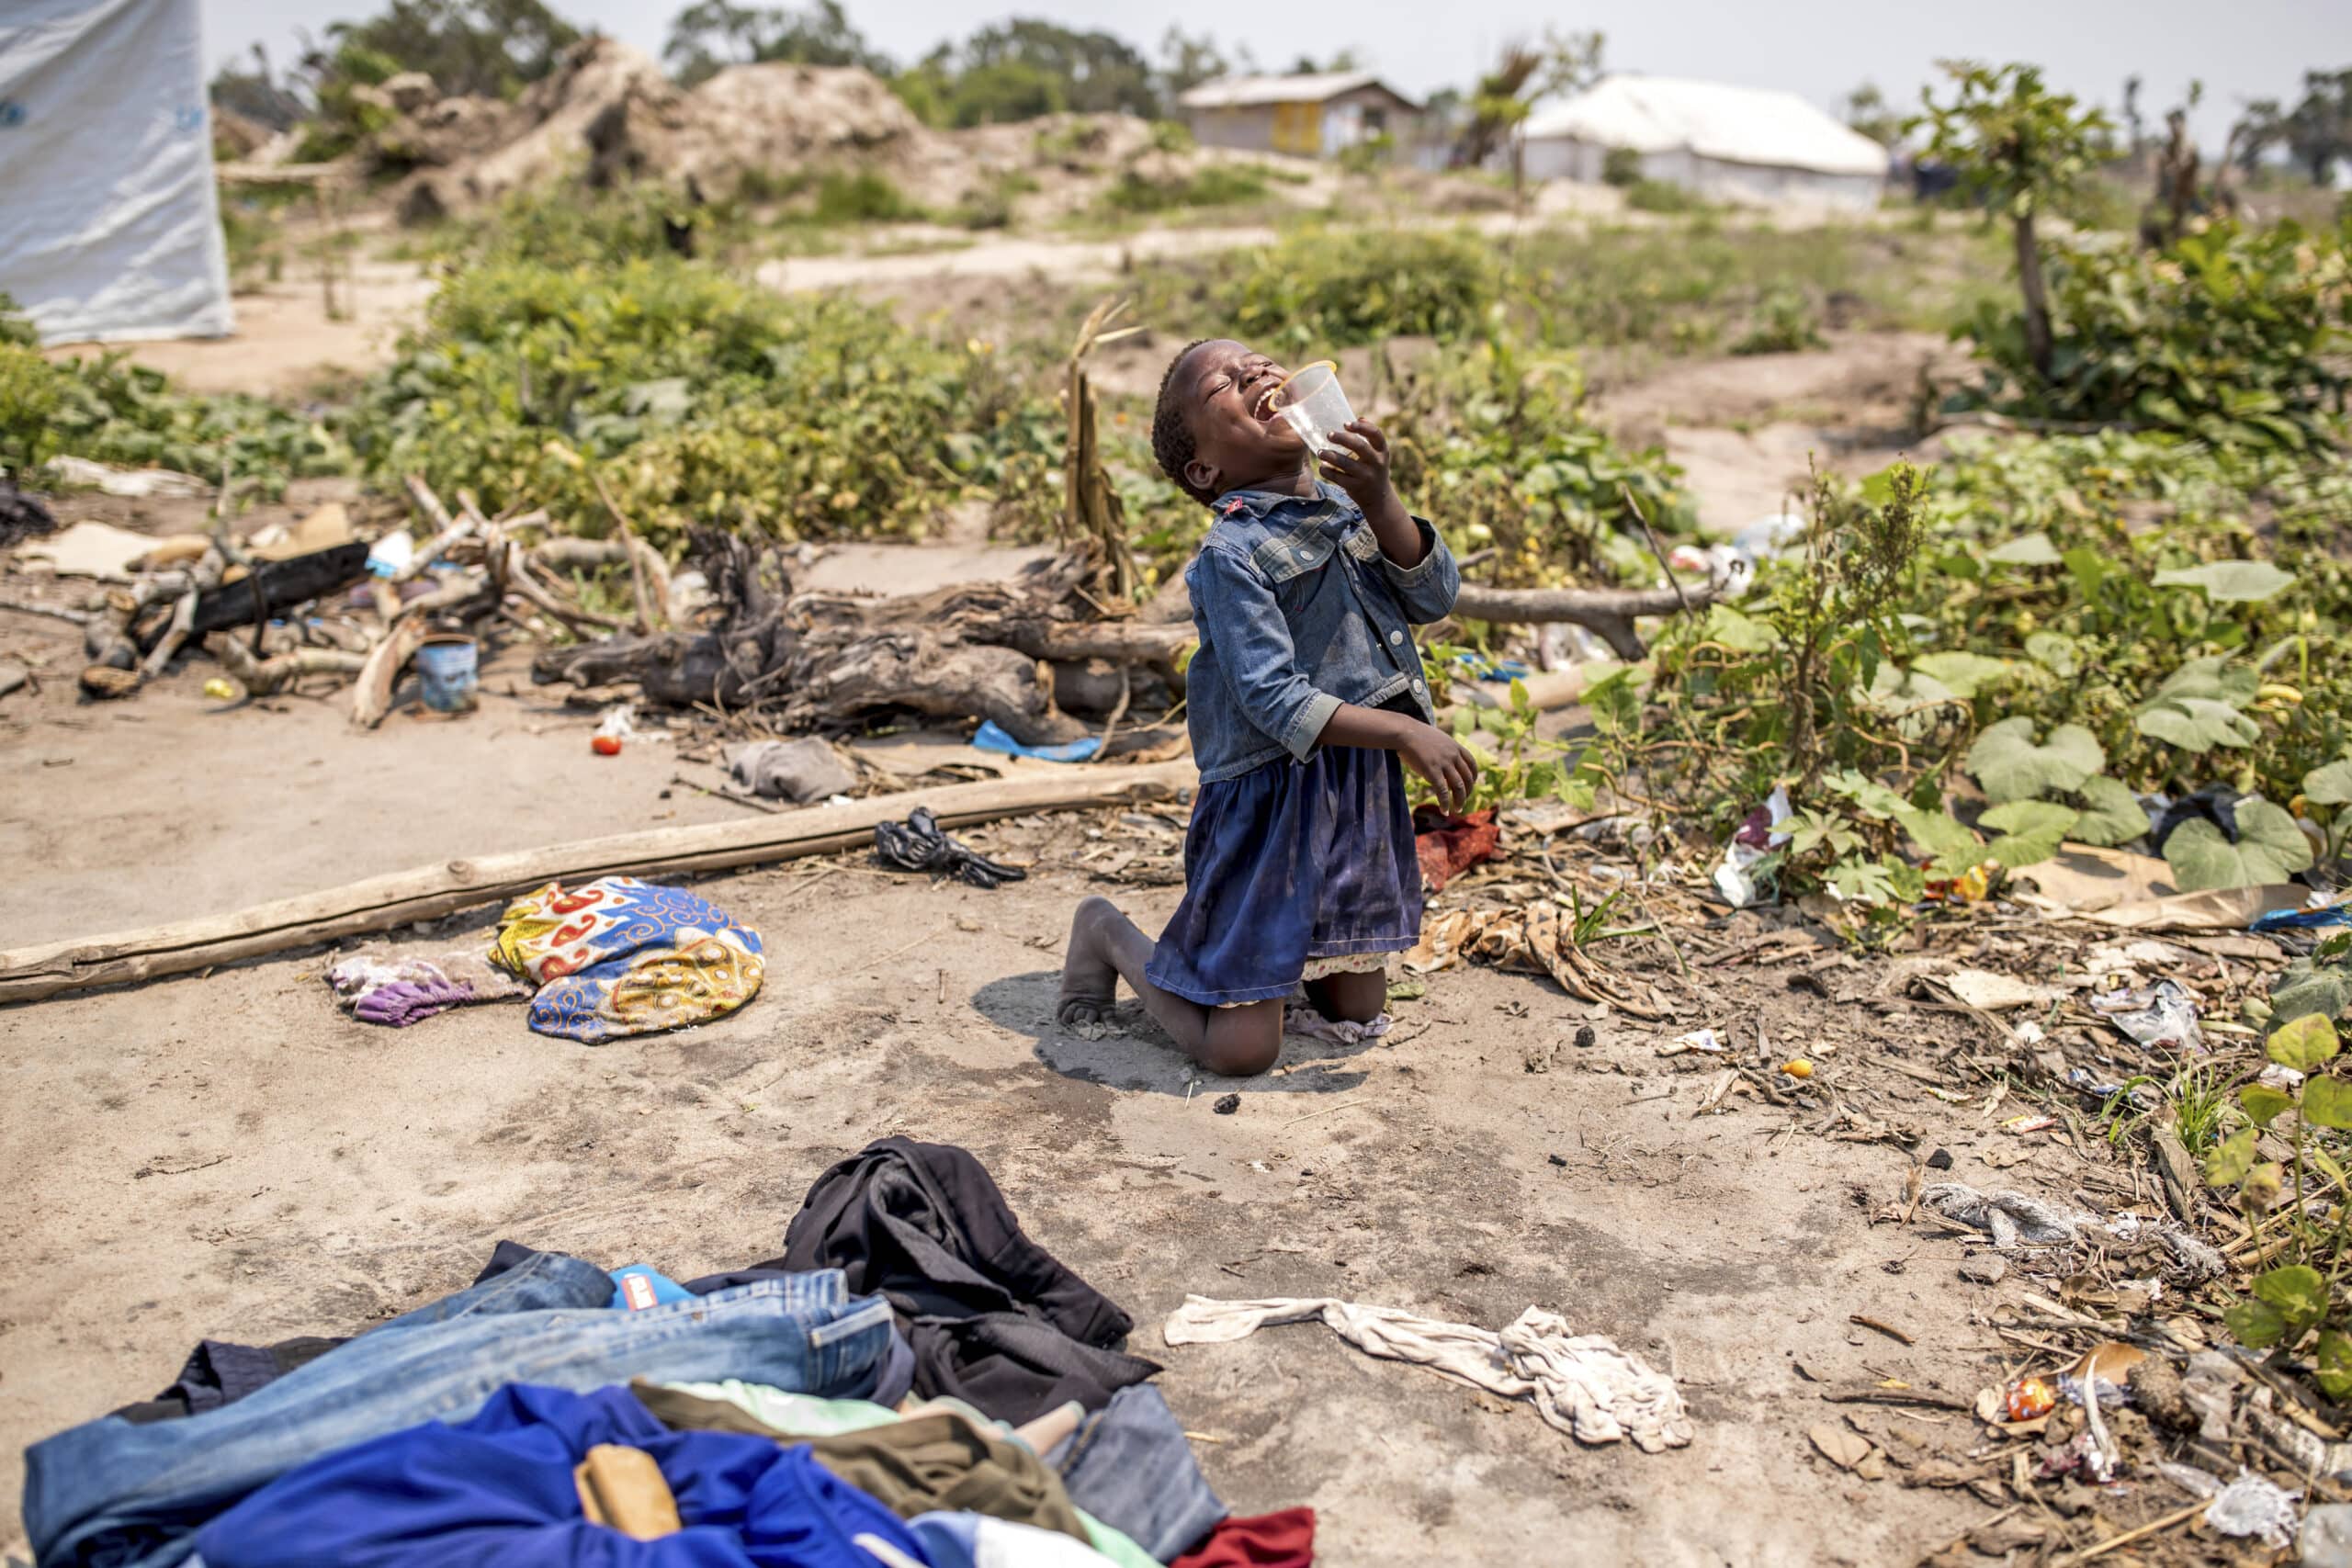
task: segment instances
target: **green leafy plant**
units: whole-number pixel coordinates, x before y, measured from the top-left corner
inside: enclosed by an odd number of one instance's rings
[[[2260,229],[2218,220],[2159,253],[2087,244],[2057,249],[2049,258],[2048,352],[2037,356],[2029,320],[1984,302],[1962,329],[1987,367],[1986,382],[1971,398],[2020,414],[2060,421],[2109,423],[2175,430],[2216,443],[2308,446],[2326,440],[2343,412],[2347,383],[2341,366],[2352,279],[2343,228],[2310,234],[2290,222]]]
[[[1530,799],[1558,799],[1579,810],[1590,810],[1598,791],[1597,753],[1590,749],[1573,749],[1541,738],[1536,731],[1540,716],[1522,681],[1515,679],[1509,683],[1507,701],[1499,706],[1485,706],[1465,701],[1453,703],[1453,728],[1457,738],[1487,754],[1466,811],[1487,810]],[[1428,649],[1436,698],[1444,703],[1453,699],[1453,673],[1464,658],[1476,658],[1466,649],[1437,643]],[[1425,784],[1414,779],[1413,793],[1417,804],[1434,796]]]
[[[820,225],[915,220],[927,215],[922,207],[906,197],[888,177],[871,170],[850,172],[830,172],[820,177],[813,203],[813,217]]]
[[[2352,1083],[2326,1071],[2341,1052],[2338,1035],[2330,1020],[2313,1013],[2284,1023],[2271,1033],[2265,1048],[2269,1059],[2301,1077],[2296,1092],[2256,1082],[2240,1090],[2239,1100],[2251,1123],[2220,1141],[2204,1157],[2204,1178],[2215,1188],[2235,1188],[2241,1207],[2257,1223],[2279,1201],[2291,1179],[2290,1233],[2299,1259],[2269,1269],[2254,1279],[2250,1296],[2226,1310],[2223,1320],[2242,1343],[2254,1349],[2276,1347],[2289,1354],[2308,1348],[2321,1388],[2334,1400],[2352,1394],[2352,1337],[2344,1332],[2345,1312],[2334,1297],[2352,1247],[2352,1201],[2347,1201],[2346,1171],[2316,1131],[2352,1129]],[[2293,1111],[2292,1169],[2256,1157],[2259,1134]],[[2306,1188],[2323,1176],[2338,1190],[2332,1230],[2313,1228]]]
[[[1668,181],[1645,177],[1636,180],[1624,189],[1624,203],[1632,210],[1659,214],[1686,214],[1708,210],[1713,206],[1702,196],[1684,186]]]
[[[1502,274],[1491,244],[1472,235],[1431,230],[1380,231],[1317,228],[1299,230],[1273,244],[1193,267],[1163,269],[1144,278],[1138,312],[1153,319],[1195,321],[1203,330],[1238,336],[1270,351],[1285,355],[1380,341],[1407,333],[1454,338],[1476,334],[1500,291]]]
[[[1490,580],[1505,585],[1545,585],[1570,581],[1644,577],[1656,570],[1635,544],[1635,507],[1657,526],[1674,531],[1691,516],[1675,468],[1657,448],[1628,451],[1582,414],[1583,379],[1573,359],[1555,352],[1532,351],[1507,334],[1492,333],[1479,341],[1427,356],[1399,380],[1396,412],[1385,421],[1399,492],[1424,515],[1444,518],[1451,537],[1470,549],[1494,551]]]
[[[1263,199],[1269,189],[1264,174],[1248,165],[1211,162],[1188,174],[1158,177],[1132,165],[1123,170],[1098,199],[1104,209],[1120,214],[1155,214],[1182,209],[1227,206]]]
[[[1812,307],[1802,292],[1781,286],[1769,290],[1761,300],[1747,332],[1731,344],[1731,353],[1740,355],[1798,352],[1824,347],[1826,342],[1820,332]]]
[[[447,280],[397,362],[368,381],[343,426],[370,473],[387,483],[419,471],[446,494],[470,488],[488,508],[543,504],[570,525],[593,534],[609,525],[594,480],[600,476],[639,528],[663,540],[694,525],[743,528],[793,538],[921,532],[948,502],[977,493],[1024,509],[1047,506],[1061,440],[1051,407],[1031,397],[986,344],[944,344],[899,326],[885,312],[837,298],[785,298],[698,264],[664,256],[573,269],[506,262],[469,268]]]
[[[1928,88],[1921,93],[1924,113],[1905,124],[1906,133],[1926,132],[1922,154],[1957,169],[1963,186],[1990,209],[2009,218],[2022,305],[2020,329],[2025,360],[2045,379],[2052,376],[2054,354],[2049,305],[2036,225],[2045,209],[2064,209],[2105,154],[2110,125],[2101,111],[2081,109],[2075,96],[2047,89],[2039,68],[2015,63],[1996,67],[1963,61],[1944,62],[1953,96],[1940,104]]]

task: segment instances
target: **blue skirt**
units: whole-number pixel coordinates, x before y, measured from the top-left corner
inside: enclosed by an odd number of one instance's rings
[[[1307,960],[1406,951],[1418,942],[1422,912],[1421,878],[1401,766],[1395,751],[1325,747],[1303,763],[1282,758],[1236,778],[1200,786],[1185,846],[1187,893],[1158,941],[1146,977],[1167,991],[1206,1006],[1285,998],[1299,986]]]

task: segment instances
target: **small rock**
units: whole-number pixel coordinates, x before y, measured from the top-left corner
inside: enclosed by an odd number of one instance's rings
[[[1589,1023],[1578,1027],[1574,1037],[1574,1044],[1579,1048],[1590,1048],[1597,1043],[1597,1032]]]
[[[1948,1149],[1939,1147],[1929,1156],[1926,1163],[1928,1168],[1941,1171],[1951,1169],[1954,1163],[1953,1156]]]
[[[1214,1113],[1220,1115],[1231,1115],[1237,1113],[1240,1107],[1240,1097],[1236,1093],[1227,1093],[1216,1101],[1212,1109]]]
[[[2301,1562],[2308,1568],[2352,1568],[2352,1504],[2327,1504],[2312,1506],[2305,1515],[2300,1537]]]
[[[1564,1157],[1556,1154],[1547,1155],[1548,1163],[1555,1168],[1566,1168],[1567,1162]]]
[[[2007,1270],[2007,1262],[1997,1257],[1979,1257],[1965,1260],[1958,1267],[1959,1277],[1966,1281],[1988,1286],[1998,1283],[2005,1277]]]

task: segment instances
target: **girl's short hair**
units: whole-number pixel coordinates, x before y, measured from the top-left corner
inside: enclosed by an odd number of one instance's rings
[[[1179,368],[1194,350],[1214,340],[1199,339],[1187,344],[1167,365],[1159,388],[1152,425],[1152,442],[1155,457],[1164,474],[1193,499],[1204,505],[1213,505],[1216,495],[1195,487],[1185,475],[1185,468],[1197,454],[1196,441],[1189,422],[1189,411],[1174,385]]]

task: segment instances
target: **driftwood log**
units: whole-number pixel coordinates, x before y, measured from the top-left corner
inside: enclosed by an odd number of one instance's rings
[[[1007,779],[899,793],[720,824],[659,829],[425,866],[314,894],[256,905],[232,914],[0,952],[0,1003],[29,1001],[91,987],[137,982],[408,924],[506,899],[556,880],[573,881],[621,874],[658,877],[728,870],[868,845],[877,822],[901,820],[917,807],[928,807],[947,830],[1010,816],[1168,797],[1198,777],[1189,760],[1151,764],[1044,770]]]
[[[990,718],[1024,744],[1059,744],[1098,730],[1097,718],[1063,710],[1057,694],[1106,690],[1106,709],[1135,683],[1114,672],[1102,683],[1069,680],[1072,669],[1097,660],[1143,668],[1174,692],[1182,689],[1176,665],[1192,635],[1189,627],[1102,620],[1083,590],[1095,570],[1091,551],[1082,548],[1035,566],[1012,581],[955,585],[928,594],[882,598],[834,593],[792,593],[790,570],[780,549],[757,550],[739,536],[708,533],[696,536],[698,560],[720,612],[716,625],[699,633],[621,636],[542,653],[534,662],[534,679],[592,684],[634,682],[653,700],[678,705],[769,705],[789,728],[847,725],[888,710],[910,710],[935,716]]]
[[[1177,592],[1154,604],[1171,618],[1105,617],[1084,589],[1097,569],[1092,552],[1080,548],[1007,581],[956,585],[922,595],[889,597],[792,592],[789,569],[780,549],[756,550],[737,535],[705,534],[696,540],[720,618],[707,631],[615,637],[542,653],[534,663],[534,679],[598,685],[634,681],[650,699],[671,705],[767,705],[792,729],[852,724],[893,708],[948,718],[990,718],[1024,744],[1061,744],[1095,731],[1102,714],[1142,704],[1136,688],[1182,694],[1183,661],[1198,639]],[[1453,612],[1459,618],[1514,623],[1572,622],[1590,627],[1628,661],[1645,655],[1635,621],[1711,604],[1709,590],[1507,590],[1465,584]],[[612,565],[628,558],[627,545],[608,540],[593,558]],[[590,560],[589,549],[565,548],[565,562]]]
[[[1703,609],[1714,601],[1713,590],[1703,586],[1646,590],[1590,590],[1502,589],[1465,583],[1452,612],[1457,618],[1516,624],[1566,622],[1585,626],[1604,639],[1619,657],[1630,661],[1643,659],[1646,650],[1634,626],[1636,617],[1668,615],[1688,609]]]
[[[675,630],[646,636],[620,635],[571,647],[542,650],[533,661],[534,681],[599,685],[634,681],[650,700],[673,705],[712,705],[726,708],[744,706],[780,685],[796,641],[784,614],[791,581],[779,550],[759,550],[739,535],[704,530],[694,536],[698,561],[722,614],[718,625],[699,632]],[[616,564],[627,555],[617,541],[609,541]]]

